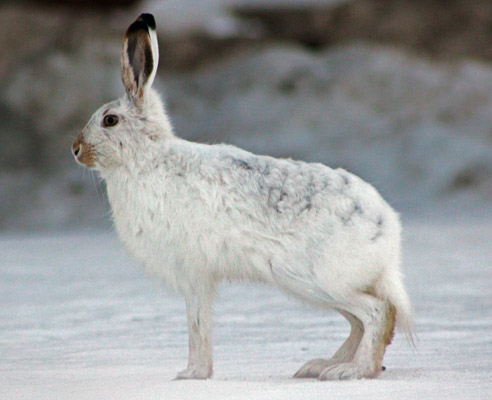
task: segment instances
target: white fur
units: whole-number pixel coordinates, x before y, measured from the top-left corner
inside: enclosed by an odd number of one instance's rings
[[[331,360],[314,359],[298,372],[297,377],[316,376],[322,379],[346,379],[378,376],[378,362],[374,342],[381,338],[387,306],[394,305],[398,322],[405,330],[410,328],[410,305],[400,275],[400,225],[398,216],[371,185],[342,169],[335,170],[323,165],[255,155],[232,146],[196,144],[175,137],[158,95],[150,88],[146,91],[145,106],[135,107],[129,96],[104,106],[97,112],[81,134],[84,142],[96,150],[95,167],[106,181],[109,200],[117,233],[132,255],[149,271],[185,297],[190,341],[188,366],[177,378],[208,378],[212,375],[211,311],[215,288],[220,281],[237,279],[268,283],[306,302],[340,311],[352,325],[351,336]],[[116,127],[105,128],[100,125],[104,112],[120,115],[120,122]]]

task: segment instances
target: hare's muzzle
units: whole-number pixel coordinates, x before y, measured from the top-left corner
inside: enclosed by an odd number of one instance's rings
[[[72,146],[72,153],[76,161],[80,164],[89,167],[95,166],[94,150],[93,146],[84,141],[82,133],[79,133],[76,138]]]

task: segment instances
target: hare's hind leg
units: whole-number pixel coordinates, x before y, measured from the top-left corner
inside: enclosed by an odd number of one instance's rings
[[[318,378],[321,372],[330,366],[341,363],[346,363],[352,361],[352,360],[361,340],[363,333],[363,326],[360,320],[353,315],[345,311],[339,310],[342,315],[347,319],[351,326],[351,330],[350,335],[336,352],[331,359],[326,360],[326,359],[319,358],[311,360],[304,364],[297,372],[294,376],[294,378]]]
[[[319,380],[338,380],[368,378],[372,378],[376,377],[381,373],[382,367],[382,361],[384,354],[385,348],[391,341],[395,323],[395,311],[392,305],[369,294],[365,293],[352,294],[350,304],[344,305],[344,310],[356,316],[361,322],[363,326],[363,333],[359,344],[351,360],[328,366],[320,373]]]
[[[344,311],[340,310],[339,311],[349,322],[351,326],[351,331],[350,335],[347,339],[337,351],[333,356],[330,361],[332,361],[331,364],[335,364],[347,362],[352,361],[362,338],[364,330],[362,322],[354,315]]]

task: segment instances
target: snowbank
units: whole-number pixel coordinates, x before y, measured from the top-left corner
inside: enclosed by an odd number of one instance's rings
[[[417,57],[397,49],[364,43],[343,45],[315,53],[305,48],[276,43],[238,50],[201,68],[181,73],[162,70],[155,84],[167,98],[170,114],[178,136],[209,143],[228,142],[258,153],[322,162],[334,167],[342,166],[373,183],[401,213],[417,216],[469,214],[479,215],[485,209],[492,213],[492,67],[476,61],[439,62]],[[12,164],[0,172],[0,230],[47,229],[109,226],[101,188],[73,162],[70,152],[71,141],[100,105],[121,95],[119,56],[122,36],[82,35],[79,39],[71,38],[75,46],[70,53],[59,47],[19,67],[12,75],[0,95],[0,111],[5,110],[8,117],[2,129],[12,130],[0,136],[0,156]],[[9,155],[16,148],[26,149],[17,159]],[[97,20],[88,20],[86,28],[97,27]],[[25,163],[31,168],[19,170]]]
[[[177,133],[193,140],[213,142],[222,141],[233,143],[256,152],[323,162],[332,166],[344,166],[372,182],[399,208],[405,211],[418,211],[464,194],[466,198],[462,205],[492,204],[492,146],[490,128],[492,124],[492,68],[472,62],[451,64],[435,63],[413,57],[398,50],[363,44],[340,47],[315,55],[297,47],[273,46],[233,57],[228,62],[173,79],[167,76],[162,79]],[[459,179],[470,171],[469,179]]]

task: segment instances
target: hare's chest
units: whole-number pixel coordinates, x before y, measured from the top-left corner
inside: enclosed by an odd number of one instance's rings
[[[108,196],[111,207],[114,224],[119,237],[131,254],[140,262],[147,266],[163,263],[163,254],[170,254],[169,247],[173,237],[179,234],[173,230],[174,225],[171,220],[172,211],[170,202],[166,201],[165,194],[160,192],[158,196],[150,193],[145,186],[144,182],[140,182],[141,186],[126,184],[107,184]]]

